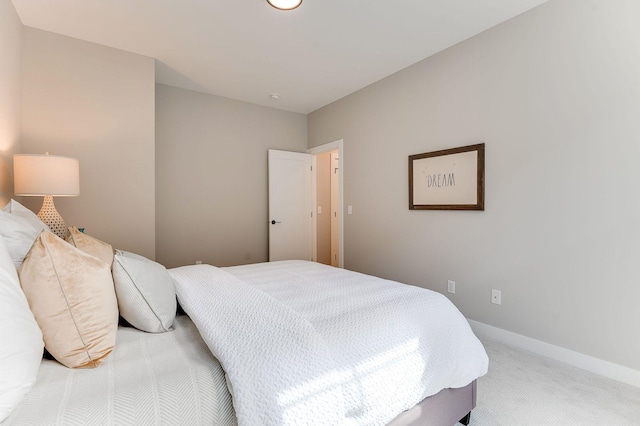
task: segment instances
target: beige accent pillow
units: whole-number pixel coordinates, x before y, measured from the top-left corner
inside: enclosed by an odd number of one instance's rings
[[[71,368],[97,367],[112,351],[115,344],[118,321],[118,310],[114,287],[110,269],[103,261],[72,246],[49,231],[43,231],[34,243],[18,270],[20,281],[30,307],[43,333],[45,347],[57,361]]]
[[[111,245],[88,235],[81,232],[75,227],[68,227],[69,233],[65,240],[80,250],[81,250],[104,261],[111,268],[113,263],[114,255],[113,249]]]

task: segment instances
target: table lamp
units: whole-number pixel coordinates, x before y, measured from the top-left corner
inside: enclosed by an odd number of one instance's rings
[[[79,162],[75,158],[51,155],[47,151],[46,155],[31,154],[17,154],[13,155],[14,163],[14,194],[20,196],[44,196],[42,207],[37,215],[50,229],[56,235],[64,239],[68,232],[67,226],[55,207],[53,199],[54,196],[79,196]]]

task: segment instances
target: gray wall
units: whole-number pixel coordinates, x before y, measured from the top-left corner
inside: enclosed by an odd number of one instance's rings
[[[22,153],[49,153],[77,157],[80,164],[80,197],[55,199],[56,207],[68,225],[84,226],[89,234],[110,243],[116,248],[134,252],[153,259],[155,254],[154,149],[155,68],[154,59],[43,31],[24,27],[22,110]],[[21,197],[21,201],[37,213],[42,203],[42,197]]]
[[[21,63],[22,45],[22,24],[10,0],[0,0],[0,207],[4,206],[11,198],[13,194],[13,178],[12,155],[20,150],[21,102],[21,73],[22,67]]]
[[[292,151],[304,151],[306,147],[306,116],[219,97],[161,85],[156,85],[156,246],[157,260],[168,267],[191,264],[198,260],[219,266],[268,261],[268,213],[267,150],[271,148]]]
[[[640,369],[640,318],[638,314],[640,263],[640,197],[637,190],[640,179],[640,30],[640,2],[633,0],[554,0],[310,114],[308,123],[310,147],[344,138],[345,205],[354,205],[354,215],[345,215],[345,267],[445,292],[448,278],[457,281],[457,294],[449,296],[468,318],[635,369]],[[408,211],[407,155],[477,143],[486,142],[486,212]],[[491,288],[502,290],[502,306],[490,304]]]

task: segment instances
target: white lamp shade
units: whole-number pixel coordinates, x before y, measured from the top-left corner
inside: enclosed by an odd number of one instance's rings
[[[79,162],[76,158],[50,155],[15,154],[13,157],[14,161],[14,189],[15,195],[22,196],[79,196]]]

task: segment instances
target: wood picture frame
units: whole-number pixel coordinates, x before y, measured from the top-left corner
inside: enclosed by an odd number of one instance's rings
[[[485,143],[418,154],[409,156],[409,210],[484,210],[484,203]]]

